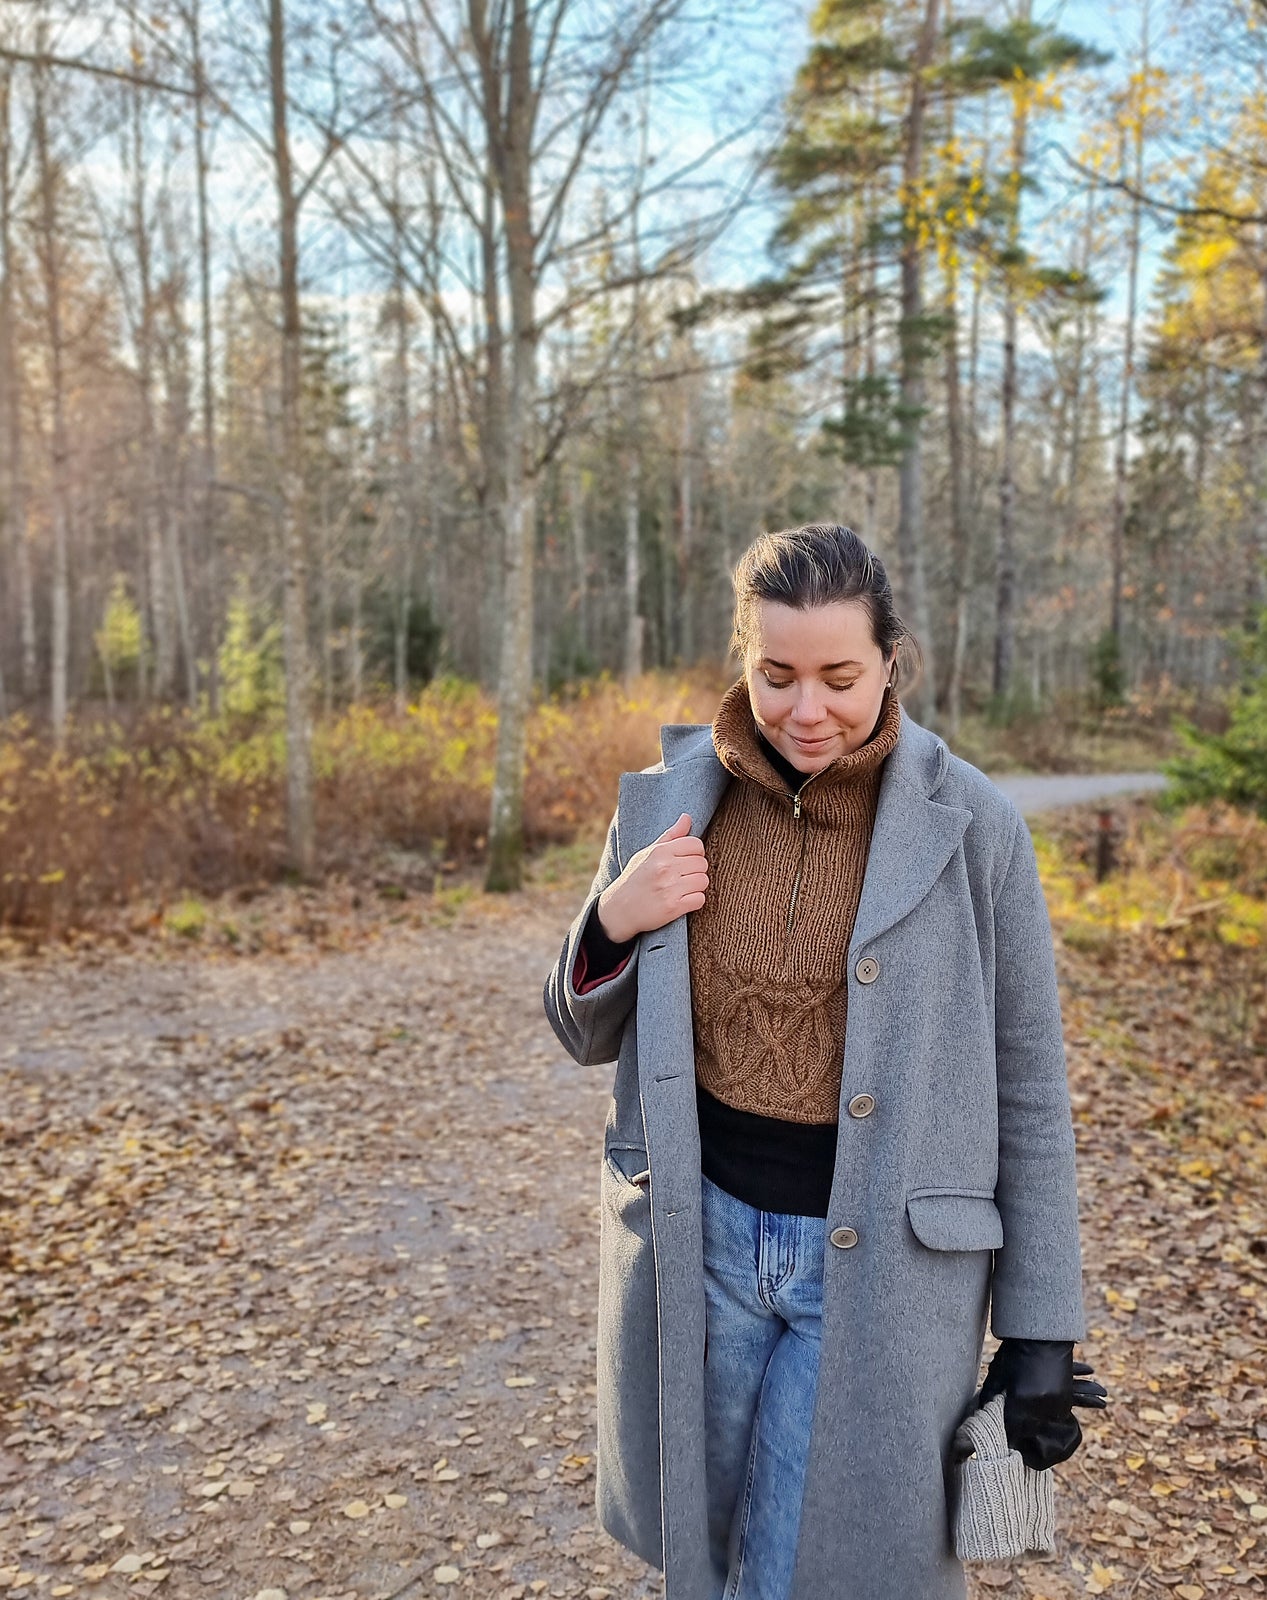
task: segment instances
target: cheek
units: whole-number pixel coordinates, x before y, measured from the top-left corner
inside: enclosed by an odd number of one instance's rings
[[[771,723],[776,722],[780,714],[779,697],[767,688],[763,691],[759,685],[750,690],[750,698],[756,719],[760,722]]]

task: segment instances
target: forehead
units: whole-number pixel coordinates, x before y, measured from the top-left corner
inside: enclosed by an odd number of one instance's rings
[[[802,609],[762,598],[754,608],[752,633],[753,653],[757,658],[770,657],[808,671],[814,671],[829,663],[839,663],[850,660],[866,664],[879,653],[871,635],[870,617],[860,601],[838,601]]]

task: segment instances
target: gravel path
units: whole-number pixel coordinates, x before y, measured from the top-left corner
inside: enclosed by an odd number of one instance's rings
[[[0,1260],[7,1325],[0,1336],[0,1592],[113,1595],[163,1582],[167,1594],[230,1600],[439,1595],[639,1597],[656,1592],[659,1579],[595,1529],[593,1514],[593,1339],[599,1154],[611,1072],[580,1068],[561,1052],[541,1013],[541,985],[576,896],[555,891],[470,907],[445,926],[400,920],[338,930],[348,948],[296,948],[248,957],[144,943],[0,963]]]
[[[1059,807],[1090,803],[1100,800],[1165,789],[1168,780],[1162,773],[1136,772],[1117,774],[1065,774],[1049,775],[1011,774],[993,775],[993,781],[1013,799],[1024,815],[1031,815]]]

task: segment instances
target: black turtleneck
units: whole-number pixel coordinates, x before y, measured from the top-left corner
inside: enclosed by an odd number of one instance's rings
[[[772,766],[786,782],[793,793],[800,785],[809,775],[798,768],[785,756],[757,729],[757,736],[761,749]]]

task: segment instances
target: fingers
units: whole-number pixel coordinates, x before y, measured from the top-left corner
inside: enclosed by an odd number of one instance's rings
[[[656,843],[682,838],[689,834],[692,823],[692,819],[688,813],[683,813],[676,821],[657,838]]]
[[[672,846],[672,855],[684,854],[703,853],[704,847],[703,842],[699,837],[690,835],[692,819],[689,813],[683,813],[674,823],[653,841],[652,848],[662,844]]]
[[[1072,1387],[1072,1404],[1092,1409],[1104,1409],[1108,1397],[1107,1390],[1098,1382],[1090,1380],[1089,1376],[1094,1370],[1091,1364],[1083,1361],[1073,1361],[1072,1368],[1075,1380]]]

